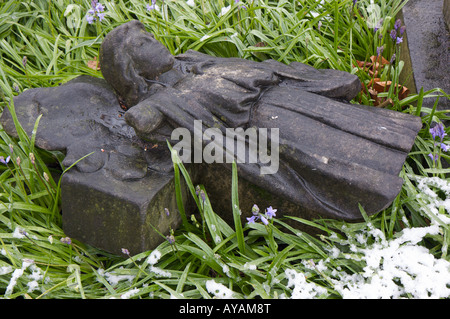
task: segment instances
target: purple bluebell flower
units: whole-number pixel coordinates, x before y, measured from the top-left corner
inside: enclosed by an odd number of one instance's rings
[[[397,37],[397,33],[395,29],[392,29],[390,33],[390,35],[393,41],[396,41]]]
[[[200,198],[202,199],[203,203],[206,201],[206,195],[204,191],[202,189],[199,194]]]
[[[377,23],[374,28],[374,32],[376,32],[380,29],[382,25],[384,20],[382,19],[380,19]]]
[[[63,237],[65,238],[61,238],[60,240],[62,243],[70,245],[72,242],[70,237]]]
[[[254,223],[258,220],[261,219],[261,220],[264,225],[268,225],[270,219],[274,218],[276,215],[277,209],[273,209],[272,206],[266,208],[266,211],[264,215],[260,213],[260,211],[259,207],[255,204],[252,208],[252,217],[247,218],[249,224]]]
[[[176,240],[173,234],[169,235],[167,235],[166,238],[169,244],[172,245],[174,244]]]
[[[86,17],[87,22],[90,24],[94,23],[96,20],[101,21],[104,19],[105,15],[106,14],[102,12],[105,10],[105,7],[100,3],[96,0],[92,0],[94,1],[91,1],[91,9],[88,10],[88,13]]]
[[[150,5],[151,4],[147,4],[147,10],[150,11],[156,9],[156,0],[152,0],[152,4]]]
[[[443,141],[444,136],[446,136],[444,125],[441,123],[439,123],[432,128],[429,131],[433,137],[434,140],[436,140],[436,137],[439,137],[441,142]]]
[[[101,21],[104,19],[105,15],[105,13],[97,13],[97,16],[100,22]]]
[[[264,225],[268,225],[269,222],[268,221],[266,217],[262,215],[259,217],[261,217],[261,221],[262,221]]]
[[[441,142],[440,147],[442,150],[442,151],[446,152],[450,150],[450,145],[449,145],[442,143]]]
[[[270,208],[269,206],[266,210],[266,215],[268,219],[270,219],[276,216],[277,209],[273,209],[271,205]]]
[[[358,0],[353,0],[353,8],[355,6]]]
[[[244,5],[240,6],[239,5],[239,9],[243,9],[247,10],[247,7]],[[239,4],[240,0],[235,0],[235,4]]]
[[[427,155],[433,160],[433,162],[437,163],[435,162],[438,160],[439,156],[437,155],[435,155],[431,153]]]
[[[164,211],[167,217],[168,216],[169,218],[170,214],[170,210],[169,212],[168,208],[164,208]]]
[[[10,156],[9,155],[6,159],[2,156],[0,156],[0,163],[5,164],[3,165],[7,165],[8,164],[10,160]]]
[[[247,219],[247,220],[249,224],[254,223],[259,219],[259,215],[253,215],[252,217],[248,218]]]
[[[384,48],[384,46],[380,46],[382,47],[377,47],[377,57],[381,56],[383,52]]]
[[[397,19],[394,25],[394,29],[391,30],[390,35],[392,39],[397,45],[404,41],[402,36],[406,28],[405,26],[401,26],[401,20],[399,19]]]
[[[393,64],[395,62],[396,58],[396,54],[394,53],[391,58],[390,63],[391,64]]]
[[[258,215],[260,211],[259,207],[255,204],[254,204],[252,208],[252,214],[254,215]]]
[[[87,22],[90,24],[94,23],[95,19],[95,17],[93,16],[88,15],[86,18]]]
[[[95,7],[95,11],[98,12],[102,12],[104,11],[104,7],[101,3],[97,3]]]
[[[123,254],[129,255],[130,254],[128,249],[124,248],[121,249],[121,250]]]

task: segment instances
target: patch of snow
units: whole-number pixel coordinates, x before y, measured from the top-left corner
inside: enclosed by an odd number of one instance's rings
[[[9,296],[13,291],[14,288],[17,283],[17,281],[23,274],[28,267],[34,263],[34,260],[24,259],[22,262],[22,267],[19,269],[15,269],[12,275],[9,283],[6,290],[5,295],[5,296]]]
[[[9,273],[13,271],[13,268],[10,266],[2,266],[4,267],[0,267],[0,275],[4,275]]]
[[[150,272],[152,272],[161,277],[165,277],[169,278],[171,277],[171,273],[167,271],[165,271],[157,267],[155,267],[151,265],[149,268]]]
[[[409,295],[414,298],[450,298],[450,263],[444,259],[436,259],[426,247],[416,245],[427,235],[434,235],[438,233],[440,228],[436,225],[432,226],[404,229],[399,237],[390,241],[383,239],[366,248],[360,248],[356,250],[363,255],[361,259],[366,263],[362,273],[350,275],[344,272],[333,273],[336,279],[332,279],[334,289],[340,293],[343,298],[373,299],[377,298],[401,298]]]
[[[16,227],[14,231],[12,236],[17,239],[21,239],[25,238],[24,231],[22,228],[18,227]]]
[[[114,286],[118,284],[120,281],[127,280],[131,283],[134,280],[135,276],[131,275],[117,275],[110,272],[106,272],[102,269],[98,269],[97,272],[108,281],[110,285]]]
[[[128,299],[135,295],[139,292],[139,289],[138,288],[134,288],[125,293],[121,295],[121,299]]]
[[[31,281],[27,283],[28,289],[28,293],[30,293],[39,288],[39,284],[38,281],[42,280],[44,277],[39,268],[34,264],[29,267],[29,268],[32,272],[31,274],[27,276]]]
[[[31,281],[27,283],[28,289],[28,291],[26,292],[30,293],[39,288],[39,283],[36,281]]]
[[[206,288],[209,293],[214,295],[216,298],[223,299],[232,299],[233,297],[233,291],[228,288],[222,284],[221,283],[217,283],[213,280],[209,280],[207,281],[206,282]]]
[[[217,16],[219,17],[223,16],[231,9],[231,5],[230,5],[226,7],[224,7],[221,9],[221,13]]]
[[[450,224],[450,181],[442,179],[438,177],[428,177],[410,176],[418,182],[417,187],[420,192],[419,196],[421,200],[425,201],[426,204],[423,209],[426,215],[432,214],[432,223],[439,221],[443,224]],[[435,189],[441,190],[445,198],[444,200],[436,193]],[[441,207],[443,210],[439,211]]]
[[[161,252],[155,249],[150,255],[147,260],[147,263],[151,265],[155,265],[159,260],[161,257]]]
[[[286,269],[285,273],[288,280],[287,288],[293,287],[291,295],[291,299],[312,299],[326,293],[328,291],[324,288],[312,282],[307,282],[304,274],[298,272],[293,269]]]
[[[255,270],[257,269],[257,266],[254,264],[248,263],[248,262],[244,264],[244,269]]]

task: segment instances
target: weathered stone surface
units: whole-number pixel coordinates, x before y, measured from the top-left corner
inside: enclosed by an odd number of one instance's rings
[[[426,91],[436,88],[440,88],[446,92],[450,92],[450,72],[449,63],[450,59],[449,46],[450,44],[448,28],[445,22],[445,11],[443,14],[444,0],[409,0],[403,8],[400,15],[406,27],[406,36],[401,51],[402,55],[401,59],[406,62],[405,67],[401,75],[401,81],[414,93],[418,93],[422,87]],[[449,99],[445,98],[440,98],[438,106],[439,110],[447,110],[450,108]],[[436,100],[428,98],[424,100],[423,106],[432,108]]]
[[[126,248],[133,254],[152,249],[166,239],[154,230],[157,229],[162,235],[168,235],[171,229],[175,229],[179,226],[180,218],[177,209],[174,188],[174,180],[172,175],[153,172],[141,179],[130,181],[120,181],[103,170],[88,174],[82,173],[75,170],[64,176],[62,184],[62,201],[63,225],[65,233],[71,237],[113,253],[120,254],[122,248]],[[164,208],[168,208],[171,213],[168,217]]]
[[[170,228],[176,229],[180,221],[180,217],[177,211],[170,154],[164,144],[162,147],[143,143],[135,135],[134,130],[125,123],[117,98],[112,89],[103,79],[83,76],[57,87],[28,90],[14,99],[15,110],[19,120],[26,132],[31,135],[36,119],[42,114],[36,137],[36,146],[46,150],[59,150],[67,153],[63,163],[66,168],[78,161],[77,165],[63,175],[62,188],[62,205],[63,227],[65,233],[73,238],[114,253],[121,254],[121,248],[127,248],[132,254],[153,248],[164,239],[152,226],[164,235],[168,235]],[[17,136],[12,117],[8,110],[4,111],[1,120],[3,127],[10,135]],[[166,217],[164,212],[164,207],[173,213]],[[94,153],[79,162],[80,158],[93,152]]]
[[[70,236],[114,253],[126,248],[134,253],[155,247],[163,239],[153,227],[165,235],[179,224],[175,198],[171,157],[166,147],[166,138],[175,147],[178,140],[171,135],[174,129],[183,128],[195,137],[197,120],[202,122],[200,148],[211,146],[211,140],[203,138],[209,128],[225,136],[229,128],[279,130],[278,140],[270,134],[267,148],[279,157],[279,166],[275,172],[262,174],[262,169],[268,166],[258,154],[258,162],[249,162],[250,138],[244,139],[245,156],[239,157],[231,147],[218,139],[216,149],[243,161],[238,166],[240,180],[239,193],[243,222],[255,202],[261,207],[273,206],[278,209],[277,216],[292,215],[307,218],[330,217],[352,221],[361,219],[359,203],[370,216],[389,205],[401,189],[402,182],[398,174],[421,126],[420,118],[388,110],[349,104],[348,100],[359,92],[360,84],[356,76],[343,72],[331,70],[318,70],[298,62],[288,66],[275,61],[255,62],[233,58],[218,58],[192,51],[174,57],[146,31],[141,23],[133,21],[114,29],[105,39],[101,52],[101,65],[105,80],[83,76],[58,87],[29,90],[14,99],[18,120],[30,135],[37,117],[42,115],[36,141],[38,147],[66,152],[64,165],[69,166],[85,155],[94,153],[77,163],[64,177],[62,184],[64,230]],[[195,163],[188,165],[194,184],[204,183],[216,213],[231,223],[231,163],[222,163]],[[9,134],[14,135],[15,131],[11,116],[6,109],[1,118],[2,125]],[[124,101],[128,109],[124,114],[119,105],[118,98]],[[167,218],[163,209],[167,208],[173,213]],[[183,199],[189,207],[189,195]]]

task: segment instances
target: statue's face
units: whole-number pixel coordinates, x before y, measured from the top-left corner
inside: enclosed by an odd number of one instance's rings
[[[172,69],[174,62],[174,58],[166,47],[165,47],[149,33],[143,30],[135,33],[127,40],[128,44],[127,46],[128,52],[133,62],[133,65],[136,71],[142,76],[148,79],[154,79],[159,75]]]

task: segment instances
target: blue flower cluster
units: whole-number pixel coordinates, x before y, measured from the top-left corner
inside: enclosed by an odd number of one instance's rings
[[[434,145],[439,147],[442,151],[446,152],[450,150],[450,145],[444,144],[443,141],[444,137],[448,134],[445,132],[445,128],[442,123],[438,123],[438,124],[431,128],[430,129],[429,131],[432,136],[435,143]],[[439,158],[439,154],[436,154],[436,152],[434,152],[427,155],[432,159],[435,164]]]
[[[149,5],[151,4],[147,4],[147,10],[150,11],[156,9],[157,9],[156,2],[156,0],[152,0],[151,3],[153,4]]]
[[[401,24],[401,20],[399,19],[397,19],[394,25],[394,30],[393,28],[390,33],[391,39],[397,44],[401,44],[399,43],[403,42],[403,35],[406,29],[406,26],[402,26]]]
[[[261,214],[260,211],[259,207],[255,204],[252,208],[252,213],[253,217],[247,218],[249,224],[254,223],[260,218],[264,225],[268,225],[270,219],[271,219],[276,216],[277,209],[273,209],[272,206],[268,207],[266,210],[265,214]]]
[[[89,24],[91,24],[98,19],[98,21],[102,21],[103,20],[105,15],[104,10],[105,9],[103,5],[100,3],[98,3],[98,0],[92,0],[91,3],[91,8],[88,12],[86,19],[87,20]]]
[[[6,165],[8,164],[10,160],[10,156],[7,156],[6,160],[4,157],[4,156],[0,156],[0,162],[5,165]]]

